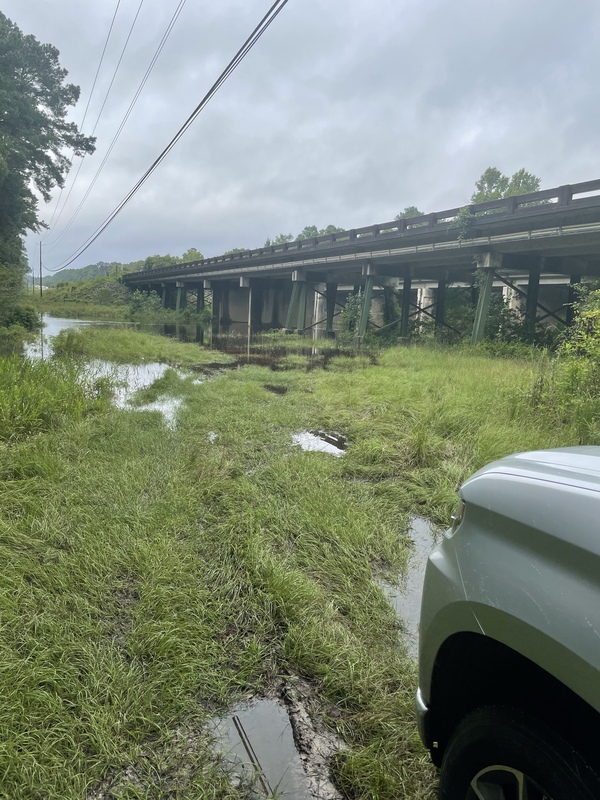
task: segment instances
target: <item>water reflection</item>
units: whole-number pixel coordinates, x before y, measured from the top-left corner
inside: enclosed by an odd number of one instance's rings
[[[62,330],[71,329],[80,329],[92,326],[104,326],[114,328],[130,327],[136,323],[126,322],[102,321],[52,317],[47,314],[42,314],[43,327],[33,342],[26,343],[24,349],[24,356],[35,359],[52,357],[53,353],[51,338],[59,334]]]
[[[399,580],[399,586],[394,586],[384,581],[378,581],[387,599],[403,622],[407,632],[406,640],[408,652],[415,658],[417,658],[420,609],[424,577],[427,560],[436,545],[433,525],[426,519],[419,517],[414,517],[407,534],[413,545],[406,572]]]
[[[234,772],[241,776],[256,780],[256,788],[260,796],[270,797],[283,795],[294,800],[310,800],[312,796],[307,778],[294,742],[292,729],[286,709],[275,699],[262,699],[238,705],[225,717],[216,720],[213,724],[218,746],[226,755]]]
[[[182,404],[182,399],[163,395],[150,403],[139,405],[135,404],[135,396],[138,391],[150,387],[165,374],[170,367],[166,364],[150,363],[139,365],[119,365],[109,362],[98,360],[92,360],[86,368],[86,375],[95,381],[104,378],[108,378],[114,386],[114,392],[113,401],[116,407],[127,410],[144,411],[156,411],[162,414],[168,427],[175,429],[177,413]],[[182,378],[186,377],[186,373],[178,370],[177,374]]]
[[[347,445],[347,440],[342,436],[338,434],[331,434],[321,431],[309,432],[311,431],[305,431],[301,433],[292,435],[292,441],[294,445],[299,446],[305,451],[322,452],[330,454],[338,457],[342,455]]]
[[[201,325],[192,323],[178,323],[140,323],[138,327],[140,331],[151,334],[174,338],[183,343],[192,343],[203,344],[205,340],[205,333],[204,329]]]

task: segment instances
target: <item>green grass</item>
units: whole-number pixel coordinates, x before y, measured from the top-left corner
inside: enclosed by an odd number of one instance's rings
[[[81,419],[88,414],[107,407],[108,402],[105,384],[88,379],[81,369],[69,362],[28,361],[14,355],[6,358],[0,358],[0,442],[15,441]]]
[[[120,321],[130,319],[129,307],[125,305],[100,305],[82,302],[55,301],[46,294],[41,300],[37,294],[30,301],[37,311],[50,314],[55,317]]]
[[[156,413],[68,405],[66,390],[57,385],[49,394],[61,399],[65,411],[19,440],[0,446],[0,555],[5,566],[0,592],[0,663],[4,685],[0,698],[0,795],[16,800],[82,800],[100,786],[112,799],[238,797],[212,748],[205,722],[244,695],[259,694],[286,673],[300,674],[312,683],[325,718],[349,744],[333,763],[334,780],[346,796],[363,799],[434,798],[435,774],[416,736],[413,706],[417,670],[406,654],[399,625],[373,576],[401,572],[407,557],[404,533],[411,513],[420,512],[439,522],[447,521],[457,485],[467,474],[490,459],[528,448],[574,444],[582,434],[569,416],[550,427],[531,400],[538,364],[423,348],[397,348],[380,354],[378,365],[342,360],[327,370],[273,372],[266,367],[246,366],[197,385],[170,371],[152,389],[138,397],[140,403],[164,393],[185,398],[176,430],[169,430]],[[136,347],[141,358],[178,363],[170,342],[126,331],[85,331],[85,354],[106,357],[109,346],[128,362]],[[303,452],[291,445],[291,433],[318,428],[336,430],[350,437],[344,458]],[[193,363],[201,349],[187,344],[181,363]],[[271,392],[264,385],[284,385],[286,394]]]
[[[216,351],[210,351],[195,344],[179,342],[173,339],[144,333],[135,329],[117,329],[88,327],[81,330],[65,329],[51,339],[56,353],[72,357],[83,357],[89,359],[109,359],[117,363],[138,364],[146,362],[156,362],[191,368],[217,363],[225,365],[234,362],[233,357]]]
[[[284,349],[288,352],[298,350],[305,350],[308,348],[316,347],[320,351],[325,352],[336,351],[339,347],[339,343],[334,339],[327,338],[323,336],[316,339],[309,338],[310,332],[305,336],[300,336],[293,333],[287,333],[281,330],[273,330],[253,336],[252,343],[254,347],[259,348],[267,352],[280,349]]]

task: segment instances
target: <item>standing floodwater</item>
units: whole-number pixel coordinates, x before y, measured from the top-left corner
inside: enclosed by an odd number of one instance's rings
[[[214,725],[219,747],[225,754],[235,772],[255,782],[258,794],[264,797],[284,795],[292,800],[310,800],[312,794],[294,742],[292,730],[287,711],[276,699],[261,699],[252,702],[240,704],[227,716],[216,721]]]
[[[433,525],[427,520],[420,517],[414,517],[407,534],[414,546],[409,559],[406,573],[400,580],[400,586],[394,586],[384,581],[379,581],[387,599],[394,608],[397,614],[402,620],[406,628],[406,639],[408,651],[413,657],[417,656],[420,609],[424,577],[427,560],[436,544],[433,532]]]

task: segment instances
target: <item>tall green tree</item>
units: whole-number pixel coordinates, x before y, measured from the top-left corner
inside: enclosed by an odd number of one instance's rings
[[[265,242],[264,247],[281,244],[292,241],[294,240],[293,234],[289,233],[282,233],[271,239],[269,236]]]
[[[509,177],[500,172],[496,167],[488,167],[476,182],[474,192],[471,197],[471,203],[479,203],[539,191],[541,183],[540,178],[522,168]]]
[[[415,217],[424,215],[424,212],[420,211],[416,206],[412,205],[407,207],[401,212],[396,215],[394,219],[397,220]]]
[[[47,202],[54,186],[62,187],[70,165],[70,153],[80,156],[94,151],[94,139],[82,135],[75,124],[66,119],[69,108],[77,103],[80,88],[65,82],[67,71],[60,67],[58,50],[50,44],[42,44],[33,36],[25,34],[0,11],[0,266],[3,276],[10,275],[9,285],[16,288],[2,292],[0,299],[0,326],[5,321],[11,306],[17,302],[24,268],[22,236],[29,230],[39,230],[42,225],[38,217],[38,201],[36,190]]]
[[[182,263],[203,260],[204,258],[203,254],[196,248],[192,247],[182,254],[181,259]]]
[[[178,257],[169,254],[163,255],[158,255],[147,256],[143,263],[143,271],[149,271],[155,269],[167,268],[182,262]]]
[[[305,226],[305,228],[297,235],[296,240],[301,240],[313,238],[322,235],[327,235],[340,232],[343,232],[344,229],[331,224],[320,230],[315,225]]]

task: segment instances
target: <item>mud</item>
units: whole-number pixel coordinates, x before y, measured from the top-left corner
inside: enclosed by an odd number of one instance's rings
[[[232,709],[227,716],[215,719],[207,725],[189,719],[164,735],[159,742],[148,742],[140,745],[135,762],[110,770],[102,782],[87,793],[86,800],[112,800],[129,795],[151,797],[159,790],[162,796],[177,796],[186,790],[210,762],[225,769],[232,785],[238,788],[243,796],[256,800],[283,795],[290,800],[343,800],[330,778],[330,763],[335,754],[346,747],[344,742],[324,724],[317,695],[312,686],[298,676],[288,676],[265,697],[251,698]],[[232,722],[234,715],[241,723],[252,757],[244,748],[237,755],[227,731],[238,727]],[[252,763],[255,759],[260,765],[260,775]]]
[[[268,384],[263,384],[263,388],[268,391],[275,394],[280,395],[284,395],[288,392],[288,387],[284,385]]]

